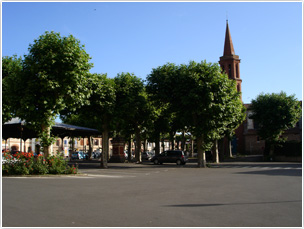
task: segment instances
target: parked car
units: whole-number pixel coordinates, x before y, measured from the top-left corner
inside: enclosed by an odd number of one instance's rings
[[[72,155],[72,159],[86,159],[86,156],[84,152],[82,151],[76,151],[78,152],[73,152]]]
[[[92,157],[96,159],[97,158],[101,158],[102,153],[100,149],[97,149],[99,150],[95,150],[93,153],[92,151]]]
[[[142,155],[142,160],[151,160],[153,156],[152,153],[148,152],[143,152]]]
[[[151,160],[154,164],[171,163],[175,163],[178,165],[185,165],[188,160],[188,158],[183,151],[179,150],[167,150],[169,151],[165,151],[158,155],[153,157]]]
[[[83,159],[88,160],[89,158],[89,154],[87,153],[83,153]]]

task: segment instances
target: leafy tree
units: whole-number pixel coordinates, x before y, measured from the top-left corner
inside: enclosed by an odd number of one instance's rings
[[[162,67],[169,70],[155,75],[151,74],[148,78],[149,82],[148,85],[153,89],[152,92],[158,94],[154,97],[169,104],[171,112],[175,112],[181,126],[187,126],[195,137],[196,135],[198,152],[198,167],[206,167],[206,161],[205,150],[211,149],[213,141],[222,137],[231,124],[237,121],[241,121],[244,116],[244,108],[241,101],[240,96],[236,89],[236,83],[232,80],[228,79],[227,75],[221,73],[221,70],[217,64],[212,64],[205,61],[198,63],[192,61],[187,65],[182,65],[178,67],[172,64],[168,64]],[[163,74],[164,79],[161,78]]]
[[[172,89],[175,85],[175,77],[178,73],[178,66],[172,63],[168,63],[164,65],[153,69],[152,68],[152,72],[147,76],[147,83],[146,88],[148,95],[149,100],[151,103],[153,109],[152,116],[152,127],[153,137],[156,145],[155,152],[157,156],[160,152],[159,143],[161,134],[170,133],[170,123],[173,128],[173,124],[174,112],[172,108]]]
[[[295,126],[301,116],[301,106],[300,102],[296,99],[294,95],[288,96],[285,92],[281,92],[277,94],[276,93],[268,94],[263,94],[258,95],[256,99],[252,100],[251,104],[250,109],[252,113],[249,117],[253,119],[258,126],[258,135],[263,139],[270,145],[270,151],[269,156],[273,156],[274,150],[274,146],[278,144],[282,143],[287,139],[281,138],[284,131]]]
[[[11,57],[7,56],[6,56],[2,58],[2,124],[12,119],[14,116],[15,111],[14,110],[15,106],[12,106],[12,101],[16,100],[17,99],[18,100],[20,98],[15,98],[16,94],[15,95],[16,90],[14,87],[14,82],[20,74],[22,70],[22,59],[20,56],[19,58],[15,55]]]
[[[155,143],[155,153],[157,156],[160,152],[160,146],[159,144],[161,140],[161,134],[165,134],[169,132],[169,125],[171,117],[171,115],[168,111],[168,109],[166,106],[160,107],[152,105],[151,108],[152,112],[151,113],[151,117],[150,134],[151,138]]]
[[[108,168],[107,163],[109,152],[109,147],[108,143],[109,137],[109,133],[114,127],[113,123],[114,119],[114,115],[116,99],[115,90],[114,80],[109,78],[108,79],[106,74],[91,74],[86,86],[91,92],[90,96],[88,99],[88,103],[78,109],[67,112],[67,109],[64,115],[61,115],[62,120],[69,123],[78,125],[82,125],[93,128],[97,128],[98,130],[102,131],[102,151],[103,159],[101,163],[101,168]]]
[[[150,113],[149,106],[145,89],[143,81],[137,77],[133,74],[127,73],[121,73],[114,78],[116,91],[116,129],[124,134],[130,134],[130,131],[134,131],[136,143],[136,149],[135,156],[137,162],[141,162],[141,133],[144,129],[148,122]]]
[[[22,73],[18,75],[14,85],[17,99],[13,100],[13,104],[16,108],[16,115],[32,125],[39,133],[44,147],[45,156],[49,155],[49,147],[51,143],[50,133],[50,129],[54,122],[55,117],[64,109],[68,107],[71,109],[81,106],[89,95],[89,90],[85,87],[89,69],[93,66],[89,62],[90,58],[80,41],[71,35],[67,37],[61,37],[59,33],[51,32],[46,32],[42,35],[29,46],[29,54],[24,56]]]
[[[188,112],[184,112],[184,120],[187,120],[187,126],[191,127],[191,132],[196,136],[198,152],[198,167],[206,167],[206,162],[205,151],[210,149],[214,140],[222,138],[225,132],[230,126],[233,123],[241,122],[243,119],[245,110],[239,95],[236,89],[236,85],[235,81],[228,79],[227,74],[222,74],[218,65],[209,63],[205,61],[199,63],[191,62],[187,65],[182,65],[181,68],[180,80],[178,94],[183,95],[180,99],[180,109]]]

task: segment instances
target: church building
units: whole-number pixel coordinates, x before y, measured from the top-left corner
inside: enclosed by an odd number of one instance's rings
[[[246,108],[246,118],[244,122],[236,129],[235,133],[235,137],[232,143],[232,151],[235,153],[250,155],[262,155],[265,148],[265,141],[260,139],[260,138],[257,134],[257,129],[255,124],[253,120],[249,118],[251,112],[250,109],[250,104],[243,104]],[[232,40],[228,23],[228,19],[226,22],[226,30],[224,48],[223,56],[220,57],[219,63],[223,71],[225,71],[229,78],[235,80],[238,92],[242,92],[242,80],[240,76],[240,60],[239,56],[235,54],[234,48]],[[284,132],[284,137],[287,137],[288,141],[292,141],[301,142],[302,138],[302,117],[299,121],[295,127],[288,130]],[[258,87],[257,92],[258,94]]]
[[[232,79],[236,81],[237,90],[238,92],[242,92],[241,87],[242,80],[240,77],[240,61],[239,56],[235,54],[234,48],[229,28],[228,21],[227,19],[226,24],[226,30],[224,48],[223,56],[220,59],[219,63],[223,71],[228,75],[229,79]],[[241,153],[245,152],[244,137],[243,133],[244,131],[244,123],[242,123],[235,132],[235,138],[232,142],[233,152],[237,152]]]

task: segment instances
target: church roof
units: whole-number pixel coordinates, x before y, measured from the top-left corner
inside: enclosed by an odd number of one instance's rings
[[[229,28],[228,21],[227,19],[226,26],[226,33],[225,37],[224,52],[223,56],[231,56],[235,55],[233,44]]]

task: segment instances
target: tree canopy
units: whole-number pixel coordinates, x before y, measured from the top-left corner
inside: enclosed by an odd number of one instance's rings
[[[107,78],[107,74],[90,74],[90,77],[88,78],[86,86],[89,91],[90,89],[90,96],[87,100],[86,104],[80,107],[75,110],[70,110],[66,109],[64,113],[61,117],[63,121],[72,124],[85,126],[99,129],[103,134],[103,159],[100,165],[104,168],[107,168],[108,148],[108,144],[109,132],[114,129],[114,125],[116,100],[114,81],[113,79]]]
[[[250,116],[258,126],[258,135],[268,143],[274,145],[284,141],[284,138],[281,137],[284,131],[295,126],[301,116],[301,103],[296,99],[294,95],[289,96],[284,92],[279,92],[281,93],[263,94],[258,95],[256,99],[252,100],[250,108],[252,112]],[[273,150],[270,151],[273,153]]]
[[[122,73],[117,75],[114,79],[116,91],[116,130],[122,134],[126,137],[133,133],[135,134],[136,144],[137,145],[135,155],[137,161],[141,162],[141,134],[146,125],[149,120],[150,113],[149,108],[147,97],[143,80],[137,77],[133,74],[127,73]]]
[[[78,40],[71,35],[67,37],[61,37],[59,33],[51,32],[46,32],[29,46],[29,54],[24,56],[24,60],[16,57],[3,57],[3,73],[4,91],[12,106],[5,104],[3,108],[5,120],[13,116],[21,118],[36,128],[45,146],[50,145],[50,129],[55,118],[60,114],[62,119],[70,123],[97,128],[103,132],[104,162],[102,166],[106,167],[109,131],[113,130],[125,136],[135,134],[137,146],[136,157],[137,161],[141,161],[140,157],[141,139],[143,132],[148,133],[159,143],[160,133],[170,133],[171,139],[177,131],[189,132],[196,136],[198,148],[199,162],[199,167],[206,166],[205,151],[211,148],[213,141],[233,132],[244,119],[245,115],[245,110],[236,87],[235,81],[228,79],[227,75],[222,72],[218,64],[212,64],[205,61],[198,63],[192,61],[188,64],[180,65],[169,63],[154,69],[148,76],[146,86],[144,81],[133,74],[127,73],[118,74],[114,79],[107,78],[106,74],[92,74],[88,72],[93,65],[89,63],[90,57]]]
[[[14,117],[15,110],[15,106],[13,106],[14,99],[15,100],[19,100],[19,99],[14,92],[16,92],[17,88],[13,87],[15,86],[15,82],[18,77],[21,73],[22,69],[22,59],[20,56],[19,58],[15,55],[11,57],[6,56],[2,58],[2,124],[10,120]]]
[[[221,70],[217,64],[212,64],[205,61],[198,63],[192,61],[187,65],[181,65],[178,67],[172,64],[167,64],[152,71],[148,78],[148,86],[150,93],[156,93],[158,95],[150,96],[156,100],[161,100],[163,104],[169,104],[170,111],[173,112],[180,122],[179,126],[187,126],[197,139],[199,160],[198,167],[206,166],[205,154],[205,150],[210,149],[212,145],[212,141],[220,138],[224,136],[225,131],[231,128],[235,128],[245,119],[245,110],[241,100],[240,95],[237,91],[235,81],[228,79],[227,74],[222,74]]]
[[[84,46],[79,43],[81,42],[71,35],[67,37],[61,37],[59,33],[51,32],[46,32],[42,35],[29,46],[29,54],[25,55],[22,64],[22,71],[14,77],[13,85],[16,90],[11,93],[15,93],[13,102],[12,106],[16,107],[15,115],[29,123],[41,134],[42,142],[46,147],[52,143],[48,141],[49,135],[49,130],[53,123],[56,116],[67,107],[71,109],[81,106],[89,95],[89,90],[85,87],[89,69],[93,66],[89,63],[90,57],[85,51]],[[48,154],[47,149],[44,153]]]

